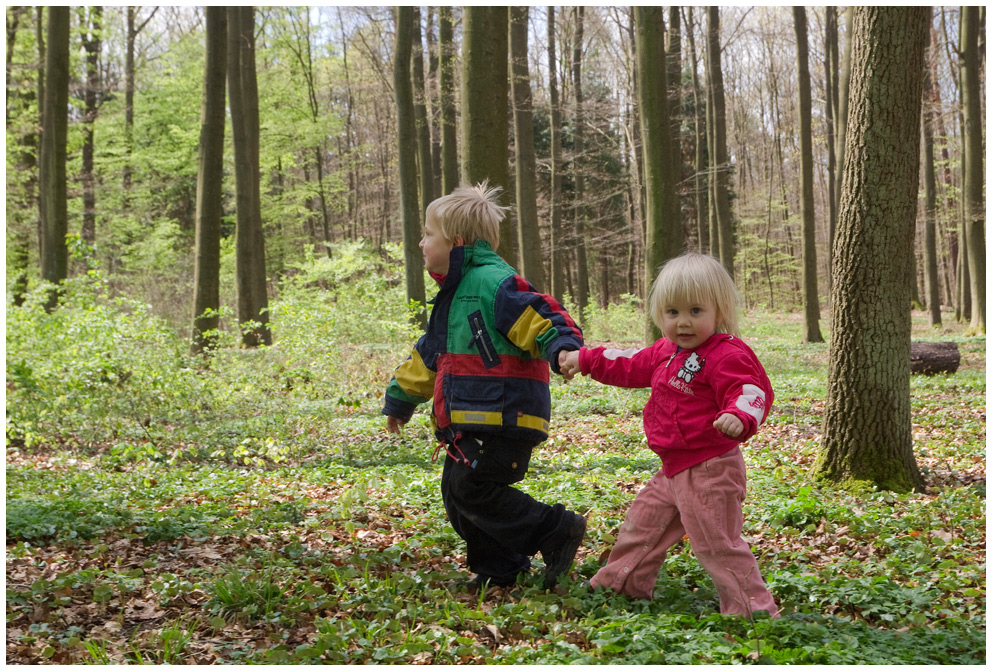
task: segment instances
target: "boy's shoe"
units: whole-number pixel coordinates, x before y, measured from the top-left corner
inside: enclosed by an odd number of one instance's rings
[[[586,528],[586,519],[580,515],[574,513],[570,513],[573,517],[565,537],[556,548],[541,549],[546,564],[543,587],[549,589],[555,586],[560,575],[568,571],[571,566],[580,545],[584,537]]]

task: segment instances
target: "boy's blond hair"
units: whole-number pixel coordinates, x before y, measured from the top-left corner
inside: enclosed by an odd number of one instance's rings
[[[717,332],[740,337],[737,315],[739,295],[732,279],[719,260],[711,256],[697,253],[687,253],[670,260],[663,265],[652,287],[650,298],[650,314],[655,323],[662,329],[665,306],[677,303],[695,303],[705,300],[712,302],[718,312]]]
[[[499,186],[489,186],[487,180],[474,186],[462,185],[456,188],[448,195],[432,201],[426,209],[426,217],[429,221],[432,217],[441,234],[446,240],[451,241],[457,236],[464,238],[464,244],[471,245],[480,240],[486,240],[495,252],[500,239],[499,226],[509,208],[498,204],[497,199],[502,190]]]

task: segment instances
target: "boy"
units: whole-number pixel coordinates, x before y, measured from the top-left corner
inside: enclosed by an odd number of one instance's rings
[[[550,589],[569,568],[585,533],[586,519],[559,504],[547,505],[510,486],[524,479],[534,447],[547,438],[550,418],[549,362],[557,374],[560,352],[576,350],[583,345],[581,330],[554,298],[539,293],[496,254],[500,224],[507,209],[496,203],[500,188],[489,188],[485,182],[475,187],[462,186],[427,206],[424,238],[420,242],[427,270],[440,285],[425,334],[418,340],[410,357],[398,367],[386,390],[384,410],[388,432],[398,433],[420,403],[433,399],[432,426],[446,453],[441,484],[443,500],[451,525],[466,542],[468,567],[477,575],[467,586],[474,591],[484,585],[509,586],[530,569],[530,557],[540,551],[545,563],[544,586]]]

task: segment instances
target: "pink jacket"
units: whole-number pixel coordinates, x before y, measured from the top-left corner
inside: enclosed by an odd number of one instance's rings
[[[662,472],[667,477],[728,451],[752,437],[767,416],[774,397],[770,381],[755,354],[741,339],[725,334],[715,334],[694,350],[684,350],[664,337],[648,348],[624,350],[597,348],[581,348],[579,361],[581,372],[601,382],[615,386],[634,388],[651,387],[651,393],[643,414],[643,422],[649,445],[663,460]],[[744,423],[744,431],[736,438],[729,437],[712,426],[718,416],[727,412],[732,413]]]

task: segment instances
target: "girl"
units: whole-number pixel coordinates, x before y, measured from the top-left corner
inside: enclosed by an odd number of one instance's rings
[[[685,254],[666,263],[651,289],[650,314],[665,336],[648,348],[622,351],[597,348],[560,353],[560,368],[567,379],[580,372],[608,385],[652,388],[642,417],[649,445],[662,459],[662,468],[638,494],[627,513],[606,565],[589,582],[594,587],[603,586],[636,598],[651,598],[656,579],[670,547],[687,534],[695,554],[713,580],[719,595],[722,614],[746,614],[763,609],[775,617],[779,612],[747,543],[741,537],[743,523],[742,506],[746,489],[746,473],[740,445],[754,435],[767,415],[774,397],[770,381],[753,351],[740,339],[737,323],[737,292],[729,275],[715,258],[698,254]]]

